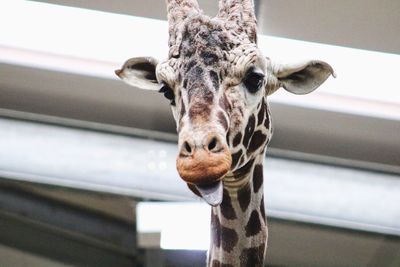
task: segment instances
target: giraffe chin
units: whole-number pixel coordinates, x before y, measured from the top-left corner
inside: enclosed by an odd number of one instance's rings
[[[221,204],[223,197],[223,184],[222,180],[221,180],[214,183],[206,185],[195,185],[196,188],[200,195],[209,205],[213,206],[217,206]]]

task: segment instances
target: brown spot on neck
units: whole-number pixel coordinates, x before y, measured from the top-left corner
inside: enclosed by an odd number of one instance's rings
[[[233,172],[234,176],[237,178],[241,178],[249,174],[250,171],[253,165],[255,159],[254,158],[250,160],[247,163],[239,169]]]
[[[241,149],[240,150],[233,154],[232,155],[232,160],[231,169],[234,169],[239,161],[239,160],[243,154],[243,153]]]
[[[254,130],[255,126],[255,118],[254,114],[253,114],[249,117],[248,122],[246,126],[245,131],[243,142],[243,143],[245,147],[248,147],[249,142]]]
[[[249,184],[247,183],[246,185],[241,188],[237,191],[237,196],[240,208],[244,212],[246,211],[250,203],[251,199],[251,190]]]
[[[257,210],[253,210],[247,223],[245,227],[246,236],[248,237],[253,236],[257,234],[261,231],[261,223],[259,215],[259,213]]]
[[[236,134],[233,140],[233,147],[235,147],[239,145],[242,139],[242,133],[240,132]]]
[[[258,193],[258,192],[261,187],[263,183],[263,166],[260,164],[256,164],[258,165],[255,165],[253,173],[253,189],[254,193]]]
[[[217,215],[212,212],[211,221],[211,238],[212,244],[218,248],[221,246],[221,226],[220,221]]]
[[[251,138],[251,141],[248,147],[247,153],[250,154],[257,150],[259,148],[265,145],[265,143],[267,136],[264,134],[263,134],[261,130],[257,130],[259,131],[254,132]]]
[[[223,195],[223,199],[221,204],[220,207],[221,212],[225,219],[232,220],[237,218],[235,211],[232,205],[232,200],[230,196],[228,191],[225,189],[224,188]]]
[[[270,118],[267,114],[265,121],[264,122],[264,127],[267,129],[271,128],[270,127]]]
[[[240,267],[263,267],[264,259],[265,243],[261,245],[256,247],[248,248],[244,249],[241,254],[240,257]]]
[[[229,253],[232,252],[232,251],[237,244],[238,240],[238,236],[235,230],[222,226],[221,229],[221,237],[222,249],[227,252]]]
[[[261,125],[263,122],[266,112],[266,107],[265,109],[266,104],[263,102],[262,101],[260,109],[257,116],[258,125]]]
[[[263,194],[260,204],[260,209],[261,215],[264,221],[264,223],[266,223],[266,219],[265,208],[264,200],[264,196]]]

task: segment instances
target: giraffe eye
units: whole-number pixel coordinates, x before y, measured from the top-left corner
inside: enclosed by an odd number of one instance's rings
[[[265,75],[260,71],[255,69],[250,69],[247,73],[243,81],[243,83],[249,91],[251,93],[255,93],[260,90],[263,84]]]
[[[162,82],[161,89],[160,87],[159,92],[164,94],[164,97],[170,100],[170,104],[173,106],[175,106],[175,96],[173,91],[167,84],[163,83]]]

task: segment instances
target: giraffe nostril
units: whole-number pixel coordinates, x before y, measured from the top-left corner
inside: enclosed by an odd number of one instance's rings
[[[215,137],[210,138],[207,146],[207,150],[210,152],[214,153],[218,153],[224,150],[224,147],[222,143],[221,143],[219,138],[214,136]]]
[[[188,142],[186,141],[184,142],[184,146],[183,146],[186,153],[187,151],[187,154],[191,154],[192,153],[192,149]]]

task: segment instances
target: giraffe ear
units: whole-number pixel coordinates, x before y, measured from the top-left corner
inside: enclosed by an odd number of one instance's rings
[[[137,87],[141,89],[150,90],[159,90],[159,85],[156,76],[156,68],[158,61],[151,57],[136,57],[128,59],[123,65],[122,68],[115,71],[116,75],[129,85]]]
[[[336,75],[331,67],[328,63],[321,61],[317,60],[313,60],[309,61],[302,62],[295,64],[275,64],[271,63],[271,69],[273,74],[278,82],[278,87],[270,93],[272,93],[281,86],[286,90],[294,94],[302,95],[310,93],[320,86],[331,74],[334,78]]]

